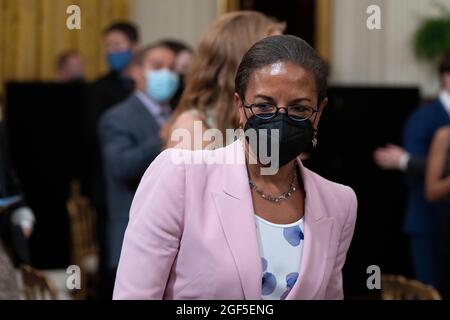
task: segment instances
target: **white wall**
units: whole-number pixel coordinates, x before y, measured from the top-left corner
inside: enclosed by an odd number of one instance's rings
[[[418,61],[414,56],[412,44],[413,35],[423,17],[440,14],[432,4],[434,0],[331,0],[332,4],[332,59],[331,82],[337,84],[376,85],[391,85],[398,86],[419,85],[424,96],[434,96],[439,88],[435,67],[423,62]],[[204,31],[217,15],[219,1],[213,0],[132,0],[132,17],[140,27],[142,36],[142,43],[149,43],[164,37],[172,37],[182,39],[195,47]],[[366,23],[368,15],[366,11],[367,7],[373,4],[380,5],[382,30],[367,30]],[[442,3],[450,4],[450,0],[436,0]]]
[[[417,61],[413,54],[412,37],[422,18],[440,13],[432,4],[433,0],[332,0],[332,40],[332,59],[331,82],[341,84],[396,85],[419,85],[424,96],[434,96],[438,90],[439,85],[435,68],[425,63]],[[367,15],[366,10],[370,4],[378,4],[381,9],[381,16],[382,30],[368,30],[366,26]],[[449,4],[449,0],[440,0],[440,2]]]
[[[195,47],[203,33],[211,22],[215,19],[217,12],[217,1],[213,0],[133,0],[131,11],[132,19],[139,25],[141,33],[142,43],[147,44],[160,39],[169,37],[183,40],[194,47]]]

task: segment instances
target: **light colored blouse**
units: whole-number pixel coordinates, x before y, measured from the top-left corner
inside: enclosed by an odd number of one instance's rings
[[[256,215],[256,226],[260,253],[263,273],[262,276],[262,299],[267,300],[284,300],[296,282],[298,277],[301,264],[304,240],[303,227],[303,218],[296,222],[289,224],[274,224]]]

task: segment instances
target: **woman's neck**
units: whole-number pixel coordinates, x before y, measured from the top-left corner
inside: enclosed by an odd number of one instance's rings
[[[245,146],[245,151],[247,167],[250,179],[257,185],[267,185],[272,186],[283,189],[291,183],[294,174],[295,166],[295,159],[282,167],[280,167],[276,173],[271,175],[265,175],[261,174],[262,170],[264,166],[257,161],[254,161],[255,157],[250,151],[248,143],[246,141]],[[253,161],[249,161],[250,158]]]

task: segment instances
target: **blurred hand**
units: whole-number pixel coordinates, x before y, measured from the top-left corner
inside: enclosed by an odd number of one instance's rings
[[[26,239],[27,237],[27,239],[30,238],[31,234],[32,234],[33,230],[32,228],[24,227],[22,227],[22,231]]]
[[[387,170],[401,170],[401,160],[409,154],[402,148],[396,145],[389,144],[385,147],[376,149],[373,154],[375,163],[381,168]]]
[[[29,238],[32,234],[35,221],[35,216],[33,212],[29,207],[24,206],[16,209],[12,212],[11,220],[12,224],[16,226],[20,226],[25,237]]]

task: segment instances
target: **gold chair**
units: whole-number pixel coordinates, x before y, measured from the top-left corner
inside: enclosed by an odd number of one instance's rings
[[[22,265],[20,268],[23,282],[23,286],[24,294],[26,300],[57,300],[57,293],[53,285],[46,275],[40,271],[35,269],[28,265]]]
[[[416,280],[411,280],[399,275],[382,275],[382,299],[385,300],[441,300],[441,297],[437,290],[432,287],[433,286],[426,285]]]
[[[67,208],[69,216],[71,235],[71,256],[72,264],[80,266],[81,272],[81,289],[73,291],[73,295],[75,299],[86,299],[89,295],[89,287],[92,281],[95,281],[95,275],[97,271],[98,263],[98,256],[97,245],[94,237],[95,213],[88,198],[81,195],[80,186],[79,181],[71,181],[70,197],[67,203]]]

